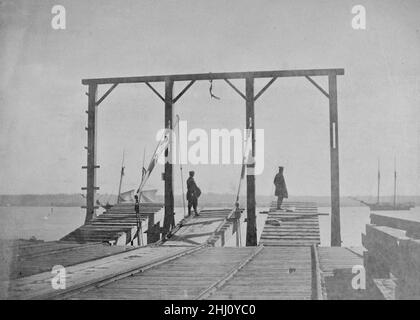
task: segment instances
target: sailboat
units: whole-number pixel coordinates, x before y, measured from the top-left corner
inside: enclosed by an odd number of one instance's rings
[[[149,203],[156,202],[155,197],[158,189],[150,189],[146,190],[144,188],[149,178],[159,159],[163,154],[168,147],[170,142],[171,130],[165,130],[162,134],[162,136],[156,147],[149,164],[146,170],[145,165],[145,149],[143,156],[143,161],[140,185],[137,190],[133,189],[125,192],[121,192],[121,190],[124,174],[125,176],[124,155],[124,150],[123,155],[119,184],[117,202],[114,206],[108,203],[105,205],[101,204],[97,199],[96,203],[100,206],[107,210],[111,208],[116,205],[119,205],[124,203],[133,204],[135,203],[135,195],[138,195],[139,201],[141,203]],[[179,116],[177,114],[177,120],[174,125],[172,130],[178,127],[179,120]]]
[[[387,202],[380,202],[380,177],[381,179],[380,171],[380,163],[378,159],[377,189],[377,199],[376,203],[369,203],[359,200],[362,203],[366,205],[373,211],[399,211],[408,210],[416,206],[413,202],[397,203],[397,191],[396,193],[397,185],[397,178],[396,163],[396,159],[394,159],[394,188],[393,203]]]
[[[129,203],[133,203],[134,205],[135,199],[135,193],[136,195],[135,189],[129,190],[122,193],[122,186],[123,178],[125,174],[124,155],[124,150],[123,153],[121,168],[117,200],[116,204]],[[139,203],[151,203],[155,202],[156,194],[158,189],[150,189],[148,190],[142,190],[138,192],[139,198]],[[101,204],[98,199],[96,203],[106,210],[107,210],[114,206],[108,202],[105,204]],[[143,162],[142,181],[145,173],[144,166],[144,155],[143,158]]]

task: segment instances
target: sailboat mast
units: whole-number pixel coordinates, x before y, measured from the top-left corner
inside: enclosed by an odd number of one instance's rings
[[[120,202],[120,198],[122,183],[123,178],[124,174],[124,151],[123,149],[123,154],[122,161],[120,177],[118,193],[117,202],[118,205]]]
[[[394,197],[393,201],[394,209],[396,208],[396,182],[397,178],[396,165],[396,159],[394,156]]]
[[[380,161],[378,158],[378,172],[377,181],[378,179],[377,186],[377,202],[379,205],[380,201]]]

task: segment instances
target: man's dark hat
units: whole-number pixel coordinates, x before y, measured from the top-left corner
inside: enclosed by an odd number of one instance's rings
[[[196,172],[192,171],[189,171],[189,174],[194,174]]]

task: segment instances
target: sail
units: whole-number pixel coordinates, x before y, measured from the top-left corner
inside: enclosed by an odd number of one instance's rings
[[[151,203],[155,202],[156,198],[157,189],[151,189],[149,190],[142,190],[140,193],[139,202],[144,203]]]
[[[119,203],[129,202],[133,202],[135,201],[134,196],[134,189],[128,191],[120,193],[119,199]]]
[[[147,190],[141,190],[139,198],[139,202],[144,203],[150,203],[155,202],[156,195],[157,191],[157,189],[151,189]],[[131,203],[135,202],[135,197],[134,199],[135,193],[135,189],[134,189],[127,191],[120,194],[120,203]]]

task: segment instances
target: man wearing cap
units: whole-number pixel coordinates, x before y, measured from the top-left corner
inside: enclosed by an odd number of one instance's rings
[[[191,213],[191,207],[193,207],[196,216],[198,216],[197,208],[198,202],[198,198],[201,194],[201,191],[196,184],[194,180],[194,171],[190,171],[189,173],[189,177],[187,180],[187,193],[186,197],[188,202],[188,215],[192,214]]]
[[[275,196],[277,196],[277,209],[281,211],[281,207],[283,200],[283,198],[288,198],[288,193],[285,181],[283,174],[283,170],[284,168],[280,166],[279,171],[276,175],[274,179],[275,191]]]

